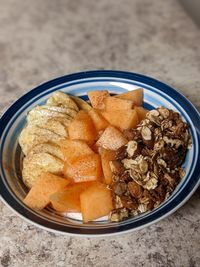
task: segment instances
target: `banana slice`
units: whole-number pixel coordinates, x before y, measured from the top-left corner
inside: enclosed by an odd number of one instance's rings
[[[52,143],[42,143],[37,145],[32,148],[28,155],[30,156],[31,155],[39,153],[47,153],[52,155],[62,160],[64,160],[64,156],[61,150],[60,146]]]
[[[23,180],[27,187],[31,188],[34,184],[42,172],[48,172],[59,175],[62,175],[63,169],[64,164],[63,161],[56,157],[47,153],[44,152],[42,153],[31,154],[24,158],[22,174]]]
[[[92,108],[91,105],[79,97],[75,96],[70,96],[70,98],[74,100],[74,101],[77,105],[80,110],[88,111]]]
[[[54,106],[46,105],[42,105],[44,106],[40,106],[44,109],[45,109],[61,113],[66,114],[72,117],[76,116],[77,112],[78,111],[72,108],[68,108],[63,106],[64,107],[58,106]]]
[[[32,121],[29,121],[28,125],[35,125],[40,126],[45,124],[50,120],[58,121],[59,122],[67,128],[70,123],[73,120],[70,118],[71,119],[67,118],[57,117],[53,117],[53,119],[51,119],[48,117],[39,117],[39,118],[31,120]]]
[[[37,106],[31,110],[28,114],[27,117],[27,121],[30,122],[33,120],[37,120],[41,118],[46,118],[48,119],[57,117],[72,120],[77,113],[76,111],[69,110],[69,112],[68,114],[59,112],[54,110],[44,108],[43,106]]]
[[[47,105],[51,106],[64,107],[73,109],[77,111],[78,113],[79,109],[77,105],[70,97],[70,96],[60,91],[58,91],[54,93],[53,94],[47,101]]]
[[[27,155],[32,148],[37,145],[42,143],[53,142],[51,143],[56,143],[66,138],[57,134],[49,130],[42,128],[41,128],[36,125],[28,125],[27,127],[23,129],[19,137],[19,143],[21,147],[24,154]]]
[[[51,119],[47,120],[45,124],[36,125],[40,128],[43,128],[53,132],[57,134],[66,138],[68,137],[68,132],[66,127],[61,122],[54,119]]]

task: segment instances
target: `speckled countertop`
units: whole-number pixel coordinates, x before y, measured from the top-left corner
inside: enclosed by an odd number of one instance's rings
[[[6,1],[0,0],[0,112],[18,97],[25,92],[42,82],[60,75],[84,70],[97,69],[116,69],[127,70],[147,74],[170,84],[186,95],[196,106],[200,111],[200,31],[188,16],[176,0],[104,0],[98,1],[88,0],[84,1],[78,0],[36,0],[32,1],[12,0]],[[0,202],[0,266],[28,267],[81,266],[117,267],[121,266],[186,267],[200,267],[200,193],[199,188],[191,199],[181,208],[169,217],[149,227],[139,231],[114,237],[96,239],[67,237],[41,230],[25,222]]]

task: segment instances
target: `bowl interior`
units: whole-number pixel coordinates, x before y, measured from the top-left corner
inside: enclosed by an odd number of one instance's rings
[[[48,224],[52,223],[57,226],[58,229],[68,227],[81,231],[81,229],[107,229],[115,227],[115,231],[120,226],[127,227],[125,226],[131,223],[135,223],[136,226],[147,222],[154,219],[153,217],[156,212],[165,213],[165,207],[174,201],[175,201],[180,191],[186,187],[192,175],[196,165],[198,150],[198,139],[196,135],[196,131],[191,118],[180,103],[170,96],[167,91],[162,91],[158,88],[143,82],[125,79],[115,78],[107,78],[95,78],[82,79],[74,81],[69,81],[52,86],[39,93],[27,97],[26,101],[21,102],[15,113],[10,119],[2,134],[1,145],[1,165],[0,174],[7,189],[14,199],[13,202],[17,202],[23,210],[23,214],[31,220],[33,220],[40,224],[40,220],[45,221],[48,228]],[[27,189],[23,183],[21,178],[22,162],[23,156],[18,143],[18,136],[25,125],[27,112],[37,105],[42,105],[50,96],[55,90],[60,90],[66,93],[79,96],[86,100],[87,100],[87,91],[94,90],[103,90],[107,89],[112,94],[116,94],[124,92],[128,90],[133,90],[140,87],[144,88],[144,107],[150,110],[161,105],[174,110],[180,113],[185,121],[189,124],[193,143],[192,149],[188,151],[184,165],[186,175],[169,198],[160,206],[151,212],[145,213],[120,223],[110,223],[106,217],[88,224],[84,224],[82,223],[80,214],[68,214],[64,217],[59,214],[57,214],[49,208],[39,212],[32,211],[25,206],[22,201],[27,192]]]

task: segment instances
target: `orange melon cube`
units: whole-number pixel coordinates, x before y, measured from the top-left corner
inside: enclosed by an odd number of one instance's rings
[[[123,93],[116,96],[117,97],[121,98],[122,99],[132,100],[134,103],[134,105],[141,106],[142,106],[143,102],[143,89],[141,88],[139,88],[137,89]]]
[[[116,150],[120,147],[126,144],[128,141],[123,135],[120,131],[112,126],[108,126],[104,131],[100,138],[98,140],[96,144],[97,144],[97,146],[103,147],[103,148],[111,150]]]
[[[71,162],[75,159],[80,156],[89,155],[94,153],[92,149],[90,148],[86,142],[79,140],[73,140],[65,139],[60,142],[61,149],[64,155],[64,159],[69,163]]]
[[[113,209],[111,192],[107,187],[105,184],[97,183],[91,186],[83,192],[80,195],[81,210],[84,223],[85,222],[87,222],[100,218],[100,217],[108,215],[111,211]]]
[[[102,165],[103,172],[104,176],[104,180],[106,184],[111,184],[112,182],[112,172],[110,166],[110,161],[111,161],[115,159],[116,152],[112,150],[107,150],[103,148],[100,148],[100,153]]]
[[[128,110],[132,109],[133,105],[134,102],[132,100],[124,99],[119,98],[110,96],[111,97],[106,97],[104,101],[105,105],[105,110],[107,111],[124,110]]]
[[[69,138],[73,140],[75,139],[80,140],[86,141],[89,144],[93,144],[96,138],[97,134],[96,130],[91,118],[87,112],[80,110],[74,120],[69,124],[68,128]]]
[[[108,122],[113,126],[121,130],[122,131],[126,129],[135,128],[139,122],[137,112],[134,110],[118,110],[114,111],[101,111],[101,113]]]
[[[91,108],[89,112],[88,113],[90,116],[97,131],[100,131],[105,129],[108,125],[108,123],[102,115],[96,110],[92,108]]]
[[[64,169],[64,175],[75,183],[92,181],[99,180],[102,178],[102,171],[100,155],[93,153],[95,154],[90,155],[80,156],[73,160],[70,164],[67,162],[65,162]]]
[[[47,172],[43,172],[40,176],[37,180],[37,181],[34,185],[30,190],[24,200],[24,203],[29,207],[33,209],[41,210],[47,206],[50,202],[49,197],[53,194],[64,189],[69,183],[69,180]]]
[[[109,92],[106,90],[99,90],[95,91],[89,91],[88,94],[89,99],[93,108],[100,109],[104,109],[105,105],[104,103],[104,99],[108,96],[109,96]]]
[[[146,115],[148,111],[149,110],[147,110],[142,107],[135,106],[134,109],[135,110],[136,110],[138,116],[139,122],[144,119],[145,119]]]
[[[68,185],[65,190],[61,191],[51,195],[49,199],[50,199],[51,204],[54,209],[59,212],[81,212],[80,201],[80,194],[85,190],[90,187],[93,183],[94,182],[83,182],[85,183],[80,183],[76,184]]]

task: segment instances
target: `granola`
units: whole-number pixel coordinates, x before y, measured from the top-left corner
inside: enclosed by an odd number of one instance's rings
[[[112,212],[110,217],[111,221],[120,221],[127,218],[153,209],[159,206],[162,202],[168,198],[185,174],[184,170],[181,166],[183,163],[188,149],[191,148],[191,138],[187,124],[182,119],[180,115],[176,112],[163,107],[158,108],[150,111],[146,114],[146,118],[142,120],[136,129],[124,130],[124,136],[129,140],[128,144],[119,148],[116,154],[116,160],[110,163],[111,169],[113,173],[113,182],[110,187],[113,193],[113,201],[115,209]]]

